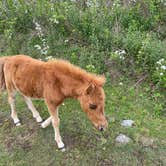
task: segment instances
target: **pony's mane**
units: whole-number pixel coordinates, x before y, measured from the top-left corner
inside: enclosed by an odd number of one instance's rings
[[[53,59],[55,60],[51,60],[46,63],[52,65],[56,67],[56,70],[62,71],[64,73],[68,75],[71,75],[73,77],[81,78],[81,79],[90,83],[91,83],[95,84],[99,86],[103,86],[105,82],[105,77],[100,75],[93,74],[88,72],[83,69],[79,68],[81,67],[76,66],[65,60],[59,59]]]

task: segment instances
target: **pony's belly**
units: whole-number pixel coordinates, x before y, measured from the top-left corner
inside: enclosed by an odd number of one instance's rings
[[[33,84],[32,82],[25,81],[27,80],[21,81],[20,80],[18,81],[19,80],[15,81],[15,86],[16,90],[20,92],[22,95],[33,98],[43,98],[42,88],[41,87],[36,85],[37,84]]]
[[[31,98],[40,99],[44,97],[40,94],[35,92],[34,92],[20,91],[23,95]]]

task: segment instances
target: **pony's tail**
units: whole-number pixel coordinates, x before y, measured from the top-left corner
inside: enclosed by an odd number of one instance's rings
[[[1,57],[0,60],[0,91],[7,89],[6,88],[5,78],[4,73],[4,65],[7,59],[7,57]]]

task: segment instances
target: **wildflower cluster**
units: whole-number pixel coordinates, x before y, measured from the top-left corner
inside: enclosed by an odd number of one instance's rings
[[[99,4],[97,0],[87,0],[86,3],[87,7],[99,7]]]
[[[136,3],[138,1],[136,0],[129,0],[129,3]]]
[[[120,7],[121,4],[119,0],[115,0],[117,1],[114,1],[112,5],[112,9]]]
[[[69,0],[72,2],[78,2],[75,0]]]
[[[42,29],[40,24],[34,21],[35,27],[36,33],[37,31],[37,36],[38,36],[41,42],[41,46],[40,44],[36,44],[34,47],[38,50],[40,51],[41,55],[47,55],[49,47],[45,38],[44,37],[44,33],[43,35]]]
[[[64,42],[64,43],[68,43],[69,41],[67,38]]]
[[[119,49],[121,50],[116,50],[116,51],[111,53],[111,59],[117,59],[124,60],[125,59],[126,51],[124,50]]]
[[[49,56],[45,57],[45,60],[52,60],[54,58],[52,56]]]
[[[56,14],[55,14],[49,19],[50,21],[51,22],[54,24],[59,24],[59,22]]]
[[[161,84],[165,86],[163,87],[166,87],[166,59],[163,58],[159,60],[156,62],[156,67],[155,74],[154,72],[156,79],[157,77],[157,81]]]
[[[164,76],[165,73],[166,75],[166,60],[164,60],[163,58],[161,59],[160,60],[156,62],[157,66],[156,69],[158,72],[160,76]]]

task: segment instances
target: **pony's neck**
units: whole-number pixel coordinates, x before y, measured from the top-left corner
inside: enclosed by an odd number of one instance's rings
[[[92,76],[90,74],[83,70],[78,67],[75,66],[65,61],[61,60],[57,60],[52,62],[47,63],[47,67],[48,65],[54,73],[54,78],[56,78],[59,82],[59,86],[60,90],[65,97],[69,97],[76,98],[80,95],[80,90],[81,92],[83,88],[88,85],[90,81],[89,81]]]
[[[81,80],[79,80],[73,76],[72,75],[72,79],[70,76],[66,75],[66,80],[69,80],[63,84],[65,85],[61,88],[61,90],[65,97],[78,98],[80,95],[85,86],[89,84],[85,81]]]

